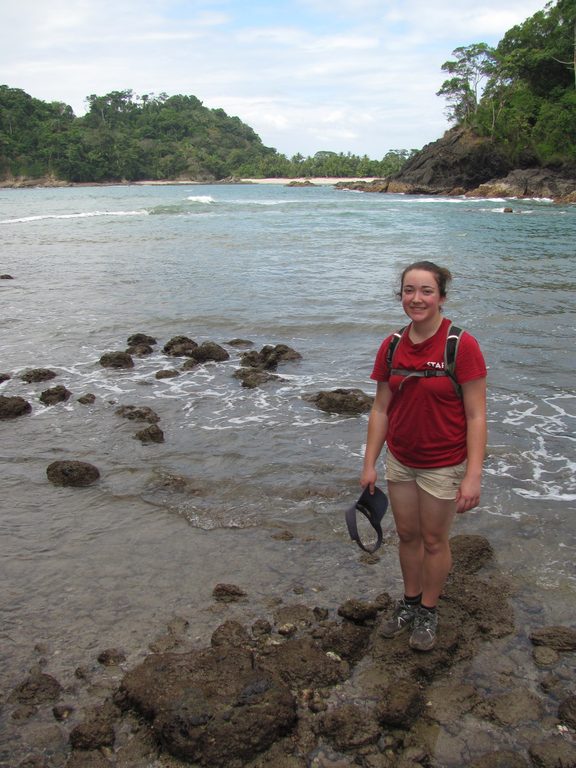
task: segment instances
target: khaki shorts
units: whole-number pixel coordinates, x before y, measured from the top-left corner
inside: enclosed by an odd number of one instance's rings
[[[388,450],[386,458],[386,479],[390,482],[402,482],[415,481],[419,487],[436,498],[446,500],[454,500],[466,469],[466,462],[452,466],[436,468],[415,468],[406,466],[401,463]]]

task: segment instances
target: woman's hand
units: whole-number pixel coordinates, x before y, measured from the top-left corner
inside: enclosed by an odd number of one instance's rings
[[[456,496],[456,511],[461,514],[478,506],[480,502],[480,495],[481,487],[480,478],[470,478],[465,475]]]
[[[375,485],[377,481],[377,473],[375,467],[369,467],[363,469],[361,476],[360,483],[363,489],[369,486],[370,493],[373,494]]]

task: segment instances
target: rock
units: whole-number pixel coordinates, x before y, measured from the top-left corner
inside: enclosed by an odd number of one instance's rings
[[[190,356],[192,351],[198,347],[198,343],[186,336],[180,335],[172,338],[164,345],[163,350],[164,353],[169,356]]]
[[[67,388],[62,385],[58,385],[42,392],[39,399],[44,404],[48,406],[54,405],[58,403],[63,402],[69,399],[72,393]]]
[[[425,703],[420,687],[416,682],[409,680],[397,680],[394,684],[381,691],[376,708],[376,714],[379,722],[386,727],[408,729],[422,711]]]
[[[114,768],[117,764],[109,761],[101,752],[96,750],[90,751],[80,750],[82,751],[73,751],[65,765],[65,768]]]
[[[214,649],[226,646],[234,648],[247,647],[251,646],[252,642],[249,634],[242,624],[236,621],[230,620],[219,626],[212,635],[211,640],[211,645]]]
[[[272,625],[267,620],[263,619],[257,619],[254,623],[251,629],[252,634],[255,638],[259,638],[270,635],[272,631]]]
[[[279,376],[257,369],[240,368],[233,373],[234,377],[240,380],[244,388],[255,388],[273,380],[282,381],[282,380]]]
[[[498,175],[493,175],[486,182],[481,184],[467,193],[470,197],[488,197],[551,198],[562,199],[574,191],[575,182],[573,176],[548,169],[536,167],[512,170],[502,178]]]
[[[326,652],[332,652],[342,659],[351,663],[356,663],[364,656],[370,640],[371,631],[371,627],[363,626],[347,622],[340,624],[336,622],[332,622],[329,626],[324,628],[318,640],[322,649]]]
[[[558,717],[561,722],[576,730],[576,695],[571,695],[560,703],[558,711]]]
[[[0,373],[0,384],[5,382],[11,379],[11,375],[7,373]]]
[[[256,368],[263,370],[275,370],[279,363],[302,360],[301,354],[285,344],[278,344],[274,346],[268,345],[264,346],[260,352],[252,351],[245,353],[241,356],[241,366]]]
[[[236,585],[219,583],[214,588],[212,594],[215,600],[222,602],[236,602],[247,596],[246,592]]]
[[[284,186],[288,187],[316,187],[317,185],[312,182],[308,179],[303,180],[292,180]]]
[[[541,701],[528,689],[518,688],[505,694],[495,696],[479,705],[477,712],[484,714],[493,721],[506,728],[516,727],[525,722],[538,721],[543,714]]]
[[[288,687],[277,678],[256,667],[251,651],[225,647],[180,654],[167,654],[148,657],[141,665],[127,674],[121,684],[120,695],[125,704],[133,707],[152,723],[154,731],[163,747],[177,758],[211,768],[226,768],[243,765],[270,746],[278,739],[291,731],[296,721],[296,702]]]
[[[127,354],[132,355],[139,357],[143,357],[151,354],[155,351],[152,346],[148,344],[141,343],[128,347],[125,351]]]
[[[171,378],[176,377],[180,375],[179,371],[175,369],[162,369],[164,370],[156,371],[155,378],[159,380]]]
[[[254,343],[252,341],[239,338],[234,338],[226,343],[230,346],[240,348],[245,348],[253,346]]]
[[[124,405],[117,408],[115,412],[118,415],[129,420],[139,422],[146,422],[150,424],[155,424],[159,422],[160,418],[152,408],[145,406]]]
[[[53,716],[58,722],[62,722],[67,720],[74,711],[74,706],[67,704],[60,705],[55,705],[52,710]]]
[[[137,432],[134,436],[135,439],[139,439],[143,445],[148,445],[154,443],[159,444],[164,442],[164,432],[155,424],[152,425]]]
[[[79,397],[77,401],[81,404],[86,405],[92,404],[96,401],[96,396],[92,393],[86,393],[86,394]]]
[[[533,768],[576,768],[576,745],[558,736],[551,736],[537,744],[534,744],[529,747],[529,753]]]
[[[494,551],[488,540],[484,536],[468,534],[470,535],[459,535],[451,537],[450,542],[453,564],[452,569],[456,572],[463,572],[468,574],[472,574],[478,571],[484,566],[494,562]]]
[[[319,409],[329,413],[350,414],[356,415],[366,413],[371,410],[374,398],[366,394],[361,389],[349,389],[340,388],[330,391],[321,391],[314,395],[304,395],[303,399],[316,405]]]
[[[117,666],[126,661],[126,653],[120,649],[113,648],[109,649],[106,649],[99,653],[97,659],[99,663],[106,667]]]
[[[157,340],[153,337],[142,333],[137,333],[130,336],[127,340],[127,344],[132,347],[137,346],[142,344],[146,345],[153,346],[157,344]]]
[[[229,359],[230,355],[223,347],[214,342],[208,341],[203,343],[191,351],[190,356],[192,359],[199,363],[209,362],[207,361],[221,362]]]
[[[336,747],[343,750],[356,749],[378,742],[381,730],[369,709],[353,704],[344,704],[322,715],[319,727],[321,734],[329,737]]]
[[[507,750],[501,750],[483,755],[470,763],[468,768],[529,768],[529,763],[521,754]]]
[[[80,487],[84,487],[89,485],[96,481],[100,476],[99,470],[92,464],[85,462],[73,460],[62,460],[51,463],[46,470],[48,479],[52,483],[59,486]]]
[[[115,741],[114,720],[119,716],[119,711],[111,705],[105,705],[95,708],[89,713],[84,722],[80,723],[73,728],[70,734],[69,740],[72,747],[77,750],[96,750],[105,747],[112,747]]]
[[[338,609],[338,615],[339,615],[357,624],[372,623],[378,614],[378,608],[375,604],[355,599],[351,599],[342,604]]]
[[[21,704],[25,704],[37,706],[43,704],[55,702],[60,696],[63,689],[59,682],[52,676],[44,673],[36,672],[28,677],[13,690],[10,696],[10,701],[15,701]]]
[[[46,381],[55,378],[57,374],[53,370],[42,368],[30,369],[20,375],[21,380],[27,383],[34,383]]]
[[[12,276],[8,274],[2,274],[1,276],[0,274],[0,279],[9,280],[15,279]]]
[[[576,650],[576,629],[570,627],[558,626],[552,626],[545,628],[537,629],[532,632],[530,636],[531,642],[537,646],[546,646],[557,651],[572,651]]]
[[[99,361],[102,367],[116,369],[130,369],[134,367],[134,363],[132,357],[129,353],[120,351],[110,352],[103,354]]]
[[[308,635],[300,638],[291,638],[279,645],[270,646],[260,663],[264,669],[279,677],[292,688],[297,687],[311,687],[320,688],[340,683],[349,676],[350,668],[348,663],[330,656],[316,643]]]
[[[0,395],[0,420],[6,420],[16,418],[23,415],[31,413],[32,409],[30,403],[23,398],[19,396],[8,397]]]

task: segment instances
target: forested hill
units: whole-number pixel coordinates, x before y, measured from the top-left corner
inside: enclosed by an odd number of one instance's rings
[[[309,158],[298,155],[290,159],[263,144],[258,135],[237,117],[228,116],[223,109],[207,109],[196,96],[186,95],[135,96],[131,90],[115,91],[103,96],[90,95],[87,99],[89,108],[85,116],[75,117],[72,108],[61,102],[44,103],[21,90],[0,85],[0,181],[18,178],[45,178],[73,182],[97,182],[184,179],[207,181],[236,177],[359,176],[383,176],[397,171],[411,153],[407,151],[391,151],[380,161],[343,153],[321,152]]]

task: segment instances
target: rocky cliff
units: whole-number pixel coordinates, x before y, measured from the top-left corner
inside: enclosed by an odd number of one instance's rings
[[[559,202],[576,203],[576,169],[554,169],[538,167],[515,168],[503,150],[487,138],[480,137],[467,130],[459,128],[450,130],[440,139],[427,145],[405,164],[400,173],[367,184],[342,182],[338,187],[370,192],[439,195],[465,195],[477,197],[524,197],[551,198]]]

